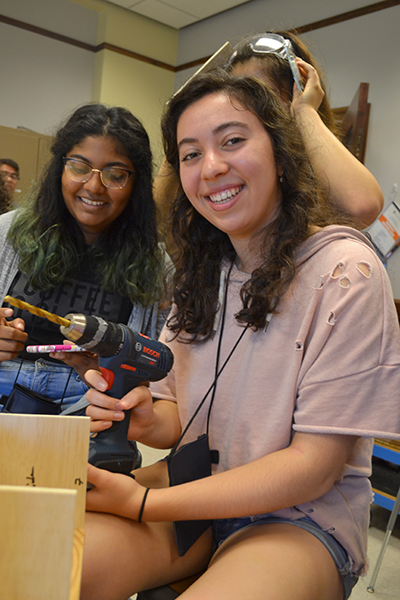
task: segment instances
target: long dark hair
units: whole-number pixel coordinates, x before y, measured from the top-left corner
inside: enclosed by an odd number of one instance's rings
[[[267,314],[276,312],[279,301],[295,275],[295,250],[310,234],[310,225],[323,226],[333,222],[333,213],[321,197],[299,132],[294,121],[276,94],[256,79],[233,77],[222,70],[197,77],[180,93],[171,99],[163,118],[162,127],[166,157],[171,166],[179,173],[179,160],[177,142],[177,127],[180,116],[187,107],[209,94],[220,93],[226,94],[233,103],[241,106],[258,117],[270,137],[276,164],[280,166],[283,173],[281,187],[282,201],[279,216],[262,231],[261,264],[241,290],[243,308],[236,316],[238,321],[257,329],[265,327]],[[172,206],[172,231],[177,247],[174,301],[176,305],[176,312],[169,322],[170,329],[177,333],[185,330],[193,341],[203,341],[211,336],[215,312],[218,306],[218,291],[221,263],[223,259],[235,260],[235,252],[228,236],[209,222],[195,210],[181,188]]]
[[[10,239],[20,256],[19,269],[27,274],[33,284],[41,290],[55,286],[74,274],[80,262],[85,245],[82,232],[66,207],[62,194],[61,181],[63,169],[63,159],[72,148],[90,136],[102,136],[114,140],[121,152],[129,158],[135,170],[134,183],[130,199],[123,213],[92,244],[89,251],[96,259],[99,281],[103,288],[127,296],[133,301],[148,303],[159,296],[161,281],[161,258],[158,248],[155,208],[152,192],[152,157],[148,135],[139,120],[126,109],[119,107],[107,107],[101,104],[87,104],[77,109],[57,132],[51,147],[52,157],[43,173],[40,184],[19,212],[10,231]]]
[[[248,35],[239,42],[235,47],[236,52],[235,56],[227,67],[228,72],[232,72],[236,65],[245,63],[252,59],[257,60],[261,70],[269,80],[274,81],[277,90],[282,96],[288,98],[291,102],[293,91],[293,78],[290,66],[287,61],[272,53],[264,54],[255,54],[248,43],[256,36],[252,35]],[[335,119],[334,114],[330,105],[323,73],[317,62],[305,44],[301,41],[299,37],[292,32],[286,31],[265,32],[266,34],[273,33],[280,35],[291,42],[295,55],[313,66],[317,71],[324,94],[324,96],[318,109],[318,112],[323,122],[336,136],[341,135]]]

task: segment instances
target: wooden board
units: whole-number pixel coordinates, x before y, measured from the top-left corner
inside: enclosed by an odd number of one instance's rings
[[[83,547],[88,455],[90,431],[90,419],[86,417],[31,415],[0,413],[0,492],[4,499],[5,507],[0,504],[0,512],[3,520],[8,521],[7,514],[13,515],[8,524],[10,532],[14,532],[15,544],[3,542],[5,524],[0,521],[0,566],[6,565],[9,578],[9,588],[5,588],[3,571],[0,569],[0,600],[53,600],[78,600],[80,584]],[[50,575],[45,563],[53,564],[53,557],[60,564],[60,583],[56,583],[56,573]],[[19,499],[14,501],[21,517],[16,518],[11,508],[10,494]],[[31,573],[37,573],[37,580],[40,584],[38,595],[33,595],[33,585],[36,581]],[[68,581],[67,592],[63,595],[64,585],[61,581]],[[59,548],[50,554],[47,548]],[[18,579],[19,587],[15,587]]]
[[[14,486],[0,486],[0,583],[0,600],[70,600],[71,578],[74,536],[74,523],[77,492],[72,490],[59,490],[47,488]]]
[[[89,447],[90,421],[89,417],[77,417],[38,415],[28,415],[0,413],[0,485],[15,485],[72,489],[77,491],[77,497],[75,523],[75,528],[83,528],[84,522],[86,491],[87,463]]]

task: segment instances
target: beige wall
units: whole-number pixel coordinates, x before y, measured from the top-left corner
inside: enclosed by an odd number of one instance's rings
[[[141,120],[150,137],[155,161],[158,165],[161,158],[160,129],[160,118],[166,101],[173,91],[173,84],[174,74],[159,67],[154,66],[105,49],[96,56],[96,71],[93,100],[112,105],[120,105],[126,107]]]
[[[165,103],[173,92],[175,75],[174,71],[110,50],[104,50],[96,54],[94,75],[92,100],[112,105],[120,105],[126,107],[141,120],[150,137],[155,161],[159,165],[162,156],[160,138],[160,119]],[[176,63],[179,31],[128,11],[107,2],[98,1],[94,3],[90,0],[69,0],[85,7],[99,11],[98,44],[107,43],[174,67]]]
[[[178,47],[179,31],[173,28],[129,11],[110,3],[98,0],[98,4],[103,7],[100,15],[98,33],[98,43],[105,41],[130,51],[139,53],[147,57],[164,62],[172,66],[176,65]]]

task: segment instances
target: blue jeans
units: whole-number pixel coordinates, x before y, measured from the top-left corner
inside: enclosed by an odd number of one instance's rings
[[[343,584],[344,591],[343,600],[348,599],[354,586],[359,578],[351,573],[350,564],[350,560],[348,554],[341,544],[330,534],[325,531],[309,517],[293,520],[267,515],[257,515],[253,517],[248,517],[232,519],[219,519],[214,521],[213,526],[214,549],[218,548],[230,535],[244,528],[260,524],[277,523],[281,523],[290,524],[305,529],[317,537],[324,545],[330,553],[339,571]]]
[[[41,394],[49,399],[59,403],[62,401],[62,410],[63,410],[75,403],[84,395],[89,388],[82,380],[77,373],[68,366],[62,363],[59,364],[41,359],[34,361],[23,360],[19,375],[18,371],[21,364],[21,359],[16,359],[9,361],[5,361],[0,364],[0,395],[8,396],[11,392],[15,382]]]

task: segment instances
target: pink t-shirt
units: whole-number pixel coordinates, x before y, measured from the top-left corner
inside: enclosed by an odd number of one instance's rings
[[[353,573],[364,574],[367,565],[366,544],[371,496],[370,475],[373,437],[400,439],[400,332],[390,284],[384,268],[370,244],[361,233],[347,227],[331,226],[310,237],[298,250],[298,274],[281,301],[278,314],[273,316],[265,332],[247,330],[219,379],[210,422],[210,446],[219,451],[220,461],[213,469],[215,473],[236,467],[288,446],[295,432],[347,434],[360,436],[340,478],[328,493],[312,502],[279,511],[275,514],[295,519],[308,515],[324,529],[332,533],[351,555]],[[151,385],[153,396],[177,402],[182,426],[186,424],[214,379],[219,330],[212,341],[202,344],[186,344],[174,339],[165,327],[160,339],[170,346],[175,356],[174,367],[166,379]],[[239,290],[250,276],[233,267],[229,281],[226,316],[222,340],[220,366],[224,362],[243,329],[234,318],[241,306]],[[183,444],[205,432],[209,398],[184,437]]]

